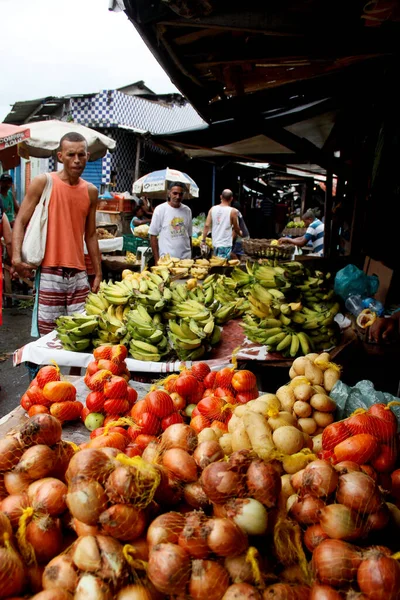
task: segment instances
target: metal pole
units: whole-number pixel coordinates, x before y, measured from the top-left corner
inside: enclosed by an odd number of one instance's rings
[[[332,235],[331,237],[332,223],[332,204],[333,198],[332,194],[333,174],[329,168],[326,173],[326,181],[325,204],[325,208],[324,239],[324,257],[329,258],[331,254],[331,243]]]
[[[216,205],[215,204],[216,196],[216,167],[217,166],[213,165],[212,170],[212,206]]]
[[[134,180],[135,182],[139,177],[140,162],[141,144],[141,140],[138,136],[137,140],[136,153],[135,165]]]

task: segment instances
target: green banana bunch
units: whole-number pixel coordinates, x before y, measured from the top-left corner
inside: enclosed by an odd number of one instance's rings
[[[169,351],[168,345],[168,341],[164,333],[160,315],[157,312],[153,317],[143,305],[138,304],[135,309],[130,311],[127,318],[127,331],[130,337],[129,343],[130,353],[132,357],[138,360],[152,360],[156,362],[160,361]]]
[[[86,316],[80,313],[75,313],[70,316],[60,316],[56,321],[56,327],[57,335],[61,342],[64,349],[77,352],[86,350],[91,345],[92,339],[96,333],[98,326],[98,317],[91,315]]]
[[[104,310],[108,309],[110,303],[105,299],[103,292],[99,291],[97,294],[92,292],[88,294],[85,305],[85,311],[87,315],[97,316],[103,314]]]

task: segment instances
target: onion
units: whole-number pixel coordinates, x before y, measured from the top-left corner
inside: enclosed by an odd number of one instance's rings
[[[70,485],[66,500],[69,509],[73,517],[88,525],[96,525],[100,515],[107,507],[107,497],[103,488],[97,481],[91,480],[80,480]]]
[[[372,466],[368,464],[365,464],[360,466],[360,470],[364,473],[370,477],[376,482],[378,478],[378,476],[375,470]],[[384,473],[380,473],[381,477],[383,477]],[[390,488],[390,485],[386,487]],[[389,480],[390,482],[390,477]]]
[[[78,477],[82,478],[93,479],[102,482],[106,479],[114,467],[114,462],[106,453],[98,449],[85,449],[78,452],[71,458],[66,474],[66,479],[69,483]]]
[[[29,582],[29,588],[33,593],[37,593],[43,590],[42,580],[44,569],[44,565],[33,564],[27,567],[26,572],[27,578]]]
[[[264,506],[257,500],[250,498],[244,499],[233,499],[226,504],[227,516],[233,520],[243,531],[249,535],[262,535],[267,531],[268,519],[268,514]]]
[[[121,544],[116,540],[110,537],[101,535],[95,536],[87,536],[79,538],[73,546],[71,552],[71,556],[74,563],[80,570],[91,572],[96,572],[103,580],[115,582],[121,585],[126,577],[127,573],[126,568],[126,563]]]
[[[386,556],[378,552],[374,555],[362,562],[358,570],[357,577],[357,581],[361,591],[367,595],[369,600],[398,600],[400,587],[400,566],[397,560]]]
[[[301,469],[301,470],[297,472],[290,476],[291,477],[290,481],[293,488],[295,492],[297,492],[302,488],[303,482],[303,475],[305,471],[305,469]]]
[[[70,462],[71,458],[74,456],[75,452],[72,445],[66,441],[62,440],[54,446],[53,450],[56,456],[56,462],[53,470],[51,475],[56,478],[63,481],[65,480],[65,474]]]
[[[358,568],[362,561],[361,555],[357,548],[345,542],[330,539],[322,541],[314,551],[311,564],[315,578],[322,584],[337,587],[348,587],[351,582],[356,578]]]
[[[346,506],[341,504],[331,504],[323,508],[320,513],[320,523],[322,528],[331,539],[344,540],[353,540],[362,536],[365,531],[365,524],[357,513]]]
[[[105,490],[107,495],[111,502],[120,503],[128,503],[137,496],[138,487],[136,477],[136,472],[124,466],[119,466],[109,476],[105,485]]]
[[[365,525],[367,531],[377,531],[385,528],[388,524],[390,519],[391,513],[386,503],[383,503],[379,509],[375,512],[368,515],[366,521]]]
[[[163,449],[178,448],[189,452],[193,452],[197,445],[197,436],[194,430],[189,425],[178,423],[169,426],[163,433],[161,437],[161,441]]]
[[[99,520],[105,533],[122,541],[133,540],[139,537],[143,532],[146,526],[146,520],[145,513],[141,510],[139,510],[132,506],[121,504],[115,504],[101,514]]]
[[[72,600],[70,593],[60,588],[55,589],[44,590],[36,594],[29,599],[31,600]]]
[[[162,460],[164,466],[170,474],[171,473],[177,480],[184,482],[189,482],[196,481],[198,476],[197,473],[197,467],[194,458],[188,454],[188,452],[179,448],[171,448],[164,453]]]
[[[368,600],[368,598],[365,594],[351,590],[349,590],[346,595],[346,600]]]
[[[210,550],[218,556],[226,557],[229,556],[238,556],[247,550],[248,542],[246,535],[240,527],[229,518],[211,518],[208,523],[209,527],[209,531],[207,541]]]
[[[99,577],[86,573],[81,576],[74,595],[74,600],[112,600],[113,596],[109,586]]]
[[[251,463],[247,471],[246,478],[247,489],[250,496],[268,508],[272,508],[276,506],[281,492],[282,486],[281,478],[278,472],[270,465],[266,464],[261,460],[254,460]]]
[[[33,446],[24,452],[18,464],[15,469],[17,473],[24,473],[29,478],[33,480],[45,477],[51,472],[54,466],[55,458],[54,452],[47,446],[42,444]]]
[[[21,494],[27,491],[29,486],[32,482],[32,479],[28,477],[23,473],[19,473],[15,471],[9,471],[4,474],[4,484],[7,491],[9,495],[17,494]]]
[[[79,538],[73,548],[72,559],[73,563],[81,570],[91,572],[95,572],[101,570],[101,557],[100,550],[98,546],[96,536],[91,536],[90,535]]]
[[[0,471],[7,471],[13,468],[18,462],[23,453],[23,448],[20,441],[17,437],[11,436],[7,436],[0,440]]]
[[[246,583],[237,583],[230,586],[226,591],[222,599],[223,600],[260,600],[261,596],[255,587]]]
[[[203,470],[200,480],[203,489],[209,499],[215,503],[222,503],[235,496],[240,496],[243,490],[243,486],[241,478],[238,474],[231,470],[229,466],[226,462],[217,462],[211,464]]]
[[[320,520],[320,511],[326,506],[323,500],[310,495],[306,495],[302,498],[298,498],[293,504],[290,509],[290,514],[300,525],[310,525],[318,523]]]
[[[297,588],[301,586],[294,586],[290,584],[286,583],[278,583],[270,586],[265,589],[263,593],[263,600],[296,600],[301,597],[297,595]]]
[[[0,510],[3,511],[10,521],[10,522],[14,530],[18,528],[19,520],[22,514],[23,509],[27,508],[29,506],[29,502],[27,494],[19,494],[17,495],[11,495],[2,500],[0,504]]]
[[[185,521],[184,516],[176,512],[171,512],[158,516],[150,525],[147,532],[147,540],[150,550],[156,545],[169,542],[173,544],[177,543],[180,535],[184,527]]]
[[[225,560],[224,565],[234,583],[255,583],[253,571],[252,567],[250,563],[247,559],[246,554],[243,554],[239,556],[228,556]]]
[[[325,497],[332,493],[336,488],[339,479],[338,474],[331,465],[331,464],[324,460],[317,460],[310,463],[305,469],[303,475],[303,488],[309,493],[318,497]]]
[[[338,591],[333,588],[329,586],[323,585],[315,585],[311,588],[311,592],[309,600],[343,600],[342,595]]]
[[[188,587],[190,596],[194,600],[221,600],[229,585],[229,575],[225,568],[220,565],[216,562],[208,560],[194,560],[192,564],[192,572]]]
[[[147,445],[142,454],[142,458],[147,462],[152,463],[156,463],[160,462],[161,450],[161,443],[153,441]]]
[[[224,454],[221,447],[217,441],[204,441],[198,445],[194,452],[193,457],[198,467],[203,469],[210,464],[224,458]]]
[[[319,523],[308,527],[304,534],[304,538],[303,539],[304,543],[309,551],[313,552],[315,549],[321,542],[329,537],[323,530]]]
[[[120,590],[116,596],[116,600],[152,600],[153,596],[150,591],[142,585],[137,585],[134,584],[127,586]]]
[[[0,547],[0,598],[6,598],[21,592],[24,586],[25,580],[25,575],[24,566],[20,557],[9,543],[6,547]]]
[[[78,536],[96,535],[100,533],[100,530],[95,526],[86,525],[86,524],[82,522],[75,518],[72,518],[71,525],[72,529],[75,531]]]
[[[339,473],[341,475],[354,471],[361,471],[360,467],[357,463],[350,461],[342,461],[333,466]]]
[[[193,512],[188,514],[185,520],[185,525],[178,539],[178,544],[189,554],[194,558],[205,558],[209,555],[210,551],[207,541],[207,537],[209,532],[208,521],[201,513]]]
[[[7,534],[11,539],[13,534],[11,523],[8,517],[5,513],[1,512],[0,513],[0,545],[3,545],[4,539],[4,534]]]
[[[140,538],[136,539],[131,542],[129,542],[132,547],[131,552],[134,553],[134,558],[142,560],[148,563],[149,551],[149,547],[147,541],[145,537]]]
[[[200,482],[196,481],[198,482],[189,483],[184,486],[183,491],[184,498],[187,504],[194,508],[198,509],[206,507],[210,504],[209,500],[202,487]]]
[[[25,445],[42,444],[53,446],[61,440],[62,428],[60,421],[51,415],[42,413],[32,416],[28,422],[24,424],[20,431],[21,440]]]
[[[42,581],[44,589],[62,588],[72,593],[75,591],[78,581],[78,576],[71,558],[67,555],[62,555],[54,557],[47,565],[44,570]]]
[[[4,484],[4,477],[5,473],[0,472],[0,501],[5,498],[8,494]]]
[[[232,453],[229,457],[228,464],[230,469],[237,472],[245,474],[252,461],[252,453],[248,450],[239,450],[241,451],[236,451]]]
[[[172,506],[177,504],[181,500],[183,492],[182,484],[173,478],[164,467],[157,465],[156,467],[161,477],[160,482],[154,494],[154,501],[165,506]]]
[[[59,519],[54,519],[48,515],[43,515],[45,516],[34,517],[26,527],[26,539],[33,547],[37,561],[41,563],[46,563],[57,555],[61,551],[62,545],[62,533]]]
[[[358,472],[354,471],[346,474],[339,477],[339,481],[336,496],[337,502],[362,513],[371,513],[376,512],[382,503],[382,498],[378,486],[369,476],[362,472]]]
[[[190,557],[180,546],[170,543],[162,543],[153,547],[150,552],[147,573],[150,580],[157,590],[165,594],[171,595],[183,593],[189,580],[191,563]]]
[[[64,512],[67,508],[66,503],[67,486],[64,483],[57,479],[49,477],[47,478],[41,479],[31,484],[28,489],[28,497],[31,504],[35,511],[42,511],[47,513],[52,516],[57,516]]]

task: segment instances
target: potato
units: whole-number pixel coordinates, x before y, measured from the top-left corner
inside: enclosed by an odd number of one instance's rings
[[[303,432],[304,443],[304,447],[309,449],[312,450],[313,450],[313,441],[310,435],[305,432]]]
[[[328,365],[330,361],[330,357],[329,353],[325,352],[323,352],[315,359],[314,364],[320,368],[324,371],[328,368]]]
[[[255,402],[251,408],[251,411],[256,413],[261,414],[265,417],[268,418],[268,413],[270,409],[268,403],[263,401],[259,401]]]
[[[289,383],[289,387],[292,389],[294,389],[299,385],[305,384],[309,385],[309,382],[307,378],[303,375],[298,375]]]
[[[243,417],[243,416],[248,410],[248,404],[244,404],[236,407],[234,410],[233,416],[235,416],[239,418]]]
[[[235,409],[235,411],[231,418],[230,419],[227,426],[228,426],[228,431],[229,433],[233,433],[233,432],[238,425],[242,422],[242,417],[237,416],[236,411],[238,409]]]
[[[314,393],[320,393],[326,395],[326,391],[324,387],[320,385],[314,385],[313,387]]]
[[[229,455],[233,453],[232,446],[232,434],[228,433],[224,433],[218,441],[225,455]]]
[[[282,409],[281,404],[278,398],[275,394],[266,393],[258,397],[254,402],[255,405],[258,401],[266,402],[268,405],[268,409],[279,411]]]
[[[272,438],[275,445],[278,450],[284,454],[291,455],[298,452],[303,448],[304,444],[304,439],[301,431],[296,428],[292,426],[288,425],[277,429],[273,432]]]
[[[290,367],[289,374],[290,379],[293,379],[297,374],[293,367]]]
[[[313,389],[310,385],[306,384],[299,384],[301,385],[297,385],[294,389],[294,393],[296,400],[304,401],[308,401],[314,393]]]
[[[266,419],[260,414],[249,411],[243,417],[243,421],[254,452],[262,459],[267,459],[272,451],[274,450],[274,444],[272,439],[271,430]]]
[[[305,418],[310,416],[312,412],[312,409],[309,403],[303,401],[297,400],[294,405],[293,409],[295,414],[299,417],[301,418]]]
[[[292,387],[287,386],[282,386],[278,389],[276,394],[279,400],[284,411],[292,412],[294,403],[296,401]]]
[[[297,358],[293,361],[291,369],[292,367],[295,372],[296,372],[296,375],[304,375],[305,371],[305,367],[307,363],[308,362],[309,362],[307,358],[303,356]]]
[[[340,374],[336,369],[332,368],[329,368],[324,371],[324,382],[323,384],[326,391],[330,392],[340,378]]]
[[[294,474],[303,469],[309,464],[310,460],[310,456],[301,453],[297,453],[292,456],[285,456],[282,462],[282,465],[286,473],[290,474]]]
[[[317,353],[310,353],[306,355],[306,358],[312,363],[314,363],[315,359],[319,357],[319,354]]]
[[[322,451],[322,434],[318,434],[312,438],[313,444],[313,451],[316,455],[317,454]]]
[[[274,431],[280,427],[290,425],[297,426],[297,419],[290,413],[285,411],[281,411],[277,417],[271,417],[268,419],[268,423],[271,429]]]
[[[241,419],[235,428],[232,433],[231,442],[233,452],[243,450],[245,449],[250,450],[252,449],[252,445],[246,431],[245,425]]]
[[[318,427],[322,427],[324,428],[330,424],[334,421],[334,417],[332,413],[328,413],[324,412],[314,411],[312,416],[315,421],[316,422]]]
[[[316,394],[311,398],[310,403],[311,407],[317,411],[324,412],[333,412],[336,408],[336,404],[329,396],[322,394]]]
[[[313,435],[317,428],[317,424],[313,418],[309,417],[310,418],[302,418],[298,419],[298,426],[300,427],[301,431],[308,434],[309,435]]]
[[[208,427],[199,432],[198,437],[198,442],[199,444],[206,441],[217,441],[218,439],[215,430],[210,427]]]
[[[314,385],[320,385],[323,383],[324,379],[324,375],[322,371],[317,367],[313,364],[309,363],[311,364],[306,365],[305,372],[305,377]]]
[[[286,499],[290,496],[295,493],[295,491],[291,484],[291,475],[289,474],[285,474],[281,476],[282,489],[281,490],[281,496],[282,496]]]

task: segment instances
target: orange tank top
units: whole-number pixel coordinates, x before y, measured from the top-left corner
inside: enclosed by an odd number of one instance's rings
[[[61,180],[56,173],[52,173],[53,185],[48,211],[48,222],[46,248],[42,266],[72,268],[85,271],[84,242],[85,226],[90,207],[90,201],[87,182],[80,178],[78,185],[73,186]]]

